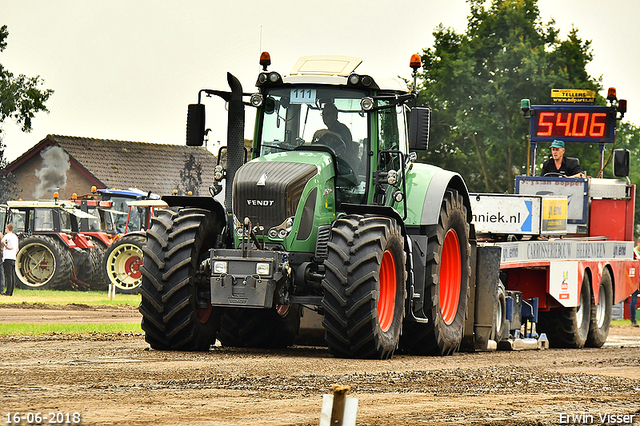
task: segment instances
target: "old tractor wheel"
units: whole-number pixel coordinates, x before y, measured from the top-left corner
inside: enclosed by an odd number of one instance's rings
[[[448,190],[442,202],[438,224],[427,228],[428,239],[424,311],[428,320],[427,324],[410,321],[405,323],[405,329],[401,343],[402,348],[412,354],[450,355],[458,348],[462,340],[465,316],[469,292],[470,262],[469,227],[467,220],[467,210],[463,203],[463,198],[456,190]]]
[[[52,237],[45,235],[32,235],[21,240],[16,258],[16,273],[18,278],[17,287],[24,289],[57,289],[69,286],[69,281],[72,275],[73,261],[70,251],[60,243]]]
[[[278,305],[270,309],[237,309],[231,308],[225,309],[221,317],[218,338],[223,346],[255,348],[284,348],[292,345],[300,326],[300,305]]]
[[[539,313],[538,331],[546,333],[548,338],[550,347],[561,348],[582,348],[586,343],[589,332],[589,328],[591,321],[591,282],[589,277],[585,270],[583,278],[578,307],[567,308]]]
[[[331,353],[337,357],[387,359],[391,357],[398,346],[404,314],[406,271],[406,257],[401,229],[394,219],[376,216],[349,215],[340,217],[334,224],[328,246],[328,257],[326,261],[326,275],[322,282],[324,293],[322,304],[324,311],[323,326],[325,330],[325,339]]]
[[[606,267],[602,273],[599,290],[598,305],[595,304],[595,298],[591,296],[590,325],[587,340],[585,345],[589,347],[601,347],[605,342],[608,335],[611,322],[612,312],[612,304],[613,296],[612,279],[609,271]]]
[[[97,266],[93,271],[93,275],[89,279],[88,284],[90,285],[90,289],[96,291],[102,291],[108,289],[109,279],[106,272],[106,267],[104,263],[105,255],[107,248],[107,246],[98,239],[94,239],[93,242],[95,248],[91,250],[91,254],[93,261]]]
[[[76,265],[76,275],[79,280],[88,286],[86,289],[96,290],[96,289],[93,283],[95,276],[102,268],[102,264],[98,258],[98,254],[95,248],[85,249],[85,260]]]
[[[168,209],[159,211],[157,216],[152,219],[152,227],[147,232],[147,243],[144,247],[144,263],[141,271],[143,276],[140,291],[142,298],[139,309],[142,315],[142,328],[145,332],[145,338],[152,348],[163,350],[194,350],[205,351],[215,342],[217,329],[219,325],[219,311],[212,307],[210,301],[210,282],[207,270],[209,251],[215,244],[225,224],[224,217],[218,217],[212,211],[196,208],[183,208],[176,211]]]
[[[143,263],[143,253],[142,248],[146,240],[144,236],[137,234],[126,235],[114,241],[108,248],[104,257],[104,264],[107,275],[110,281],[115,287],[117,292],[124,293],[133,294],[137,293],[142,281],[142,274],[140,270]]]

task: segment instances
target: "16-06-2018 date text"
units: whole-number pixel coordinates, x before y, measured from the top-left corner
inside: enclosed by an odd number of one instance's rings
[[[24,412],[22,413],[18,412],[10,413],[6,413],[6,420],[5,424],[12,425],[16,425],[25,424],[29,425],[36,424],[67,424],[74,425],[81,424],[82,420],[82,415],[78,412],[69,413],[71,412],[44,412],[46,413],[38,412]]]

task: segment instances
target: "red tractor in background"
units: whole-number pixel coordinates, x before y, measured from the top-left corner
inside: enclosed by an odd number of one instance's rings
[[[120,190],[114,189],[98,189],[92,186],[91,193],[83,195],[76,201],[84,211],[92,213],[95,219],[81,220],[81,229],[95,237],[102,253],[99,270],[96,274],[101,282],[100,290],[106,289],[110,284],[114,286],[116,291],[122,293],[136,293],[141,281],[141,274],[138,269],[142,264],[142,247],[146,241],[146,231],[150,226],[154,203],[159,197],[154,194],[144,192],[137,189]]]
[[[95,274],[100,268],[98,255],[91,237],[79,231],[79,220],[92,218],[94,217],[78,209],[74,202],[59,201],[56,193],[53,201],[8,201],[8,208],[4,212],[3,228],[8,223],[13,223],[15,232],[19,237],[20,242],[16,260],[17,287],[25,289],[72,289],[85,290],[93,288]]]

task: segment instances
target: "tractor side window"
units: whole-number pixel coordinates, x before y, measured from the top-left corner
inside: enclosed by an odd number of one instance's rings
[[[71,214],[66,211],[62,210],[59,211],[60,217],[60,227],[61,231],[66,232],[72,232],[71,217],[70,218]]]
[[[388,150],[392,150],[397,151],[401,149],[401,137],[404,138],[404,135],[401,135],[401,128],[405,128],[403,115],[401,107],[389,107],[378,110],[378,131],[379,151]],[[380,162],[381,168],[385,170],[398,170],[401,165],[399,153],[386,153],[381,156]],[[387,101],[380,101],[379,106],[389,105]],[[403,139],[403,143],[406,139]]]
[[[89,208],[86,212],[95,217],[93,218],[95,219],[88,219],[88,227],[89,231],[100,231],[100,226],[99,213],[97,208]]]
[[[12,223],[14,226],[14,233],[18,234],[22,233],[26,231],[26,212],[22,211],[10,210],[8,219],[7,223]]]
[[[144,214],[144,208],[138,207],[131,207],[130,212],[129,218],[129,222],[127,232],[135,232],[141,230],[141,219]]]
[[[35,210],[35,215],[34,219],[33,226],[34,231],[38,232],[47,231],[54,231],[53,217],[53,213],[51,209],[47,208],[47,209],[40,208]]]

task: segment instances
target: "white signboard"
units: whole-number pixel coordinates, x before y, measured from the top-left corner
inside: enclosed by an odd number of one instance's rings
[[[573,239],[555,239],[553,240],[524,241],[491,244],[502,248],[501,257],[501,264],[503,265],[562,260],[589,260],[612,259],[633,259],[633,241],[600,241]]]
[[[540,231],[540,197],[530,197],[514,195],[484,194],[470,194],[472,219],[477,233],[506,234],[531,234],[538,235]]]
[[[587,179],[574,178],[532,177],[516,176],[516,193],[521,194],[531,195],[564,196],[568,198],[567,218],[569,223],[578,223],[582,224],[586,223],[587,217],[586,213],[587,209]]]
[[[578,261],[559,261],[550,263],[549,276],[549,294],[555,298],[559,303],[566,307],[574,307],[578,306]]]

